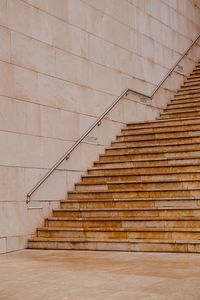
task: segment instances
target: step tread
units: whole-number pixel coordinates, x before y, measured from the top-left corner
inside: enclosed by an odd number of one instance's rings
[[[170,108],[165,108],[162,113],[159,114],[162,116],[172,114],[180,114],[184,113],[185,115],[185,113],[196,112],[200,112],[200,109],[187,109],[189,107],[184,108],[186,109],[179,110],[177,109],[179,108],[174,108],[168,109]],[[173,111],[171,111],[171,110],[175,110]],[[197,107],[199,108],[199,106]],[[168,110],[169,110],[170,110],[169,112]]]
[[[140,145],[142,146],[138,145],[124,146],[120,146],[116,147],[118,146],[113,147],[113,146],[105,148],[107,149],[105,150],[115,150],[122,149],[139,148],[151,148],[156,147],[171,146],[175,146],[192,145],[198,145],[200,144],[200,140],[199,142],[190,141],[192,142],[181,142],[177,144],[167,143],[160,144],[154,145]]]
[[[161,239],[136,239],[112,239],[114,240],[108,239],[101,239],[77,238],[49,238],[39,237],[36,237],[29,239],[29,242],[39,241],[50,242],[75,242],[94,242],[101,241],[99,242],[118,243],[128,242],[137,243],[147,243],[148,241],[152,243],[161,244],[169,244],[167,243],[176,244],[200,244],[200,240],[198,239],[194,240],[194,239],[177,240]]]
[[[173,227],[175,228],[166,227],[168,228],[154,228],[156,227],[140,228],[136,227],[135,229],[134,227],[128,228],[108,228],[110,227],[105,228],[97,227],[87,228],[67,227],[39,227],[38,230],[43,231],[55,231],[53,230],[62,231],[75,231],[86,232],[90,231],[95,232],[95,231],[102,232],[140,232],[142,231],[147,232],[200,232],[200,228],[177,228]]]
[[[147,189],[143,190],[139,189],[140,190],[135,189],[131,190],[122,189],[118,190],[117,189],[113,190],[98,190],[82,191],[69,191],[69,194],[84,194],[103,193],[113,193],[132,192],[136,192],[155,191],[169,191],[167,187],[167,189],[158,190],[154,188],[155,189]],[[170,191],[185,191],[200,190],[200,188],[194,187],[196,188],[185,189],[187,188],[181,188],[183,189],[177,188],[171,188]]]
[[[172,103],[168,104],[167,108],[164,110],[165,112],[168,111],[175,111],[179,112],[182,109],[191,109],[200,108],[200,100],[199,102],[193,103],[181,103],[183,104],[176,103]]]
[[[152,132],[133,133],[125,133],[117,135],[117,138],[128,137],[143,136],[148,135],[152,135],[157,139],[159,139],[159,135],[167,134],[180,133],[188,133],[188,136],[190,135],[189,134],[194,133],[200,131],[200,129],[191,129],[187,130],[187,129],[178,130],[178,131],[174,129],[174,125],[172,131]],[[194,126],[197,125],[199,126],[200,124],[194,124]],[[193,135],[189,137],[195,137]],[[186,126],[190,126],[188,125],[183,125]],[[179,127],[181,126],[179,125],[178,125]],[[191,126],[193,126],[192,124]]]
[[[166,137],[158,138],[160,137],[155,136],[155,137],[139,140],[133,140],[129,139],[131,140],[120,141],[116,140],[117,141],[112,142],[112,144],[119,143],[136,143],[140,142],[138,143],[149,141],[147,142],[156,141],[160,141],[158,142],[165,140],[174,140],[172,141],[179,139],[177,140],[185,139],[189,139],[200,138],[200,135],[188,135],[188,136]]]
[[[160,179],[154,180],[156,179],[148,180],[150,179],[142,180],[132,180],[122,181],[124,180],[116,181],[107,181],[104,183],[95,182],[93,183],[81,182],[76,184],[76,186],[81,185],[81,186],[96,185],[103,185],[124,184],[128,184],[126,185],[133,184],[141,184],[158,183],[180,183],[184,182],[185,183],[190,182],[195,183],[193,182],[200,183],[200,178],[199,180],[195,178],[195,179],[175,179]]]
[[[168,122],[175,121],[178,119],[174,118],[173,118],[166,120],[162,119],[150,120],[144,121],[132,122],[128,122],[127,125],[128,126],[142,124],[148,124],[157,123]],[[187,117],[183,118],[179,118],[180,121],[187,120],[193,120],[197,119],[200,120],[200,117]]]
[[[200,89],[190,89],[182,90],[184,89],[179,89],[174,96],[174,97],[179,96],[187,96],[185,95],[189,96],[193,97],[191,96],[198,94],[199,96],[200,92]]]
[[[200,164],[198,163],[183,163],[181,164],[175,164],[163,165],[153,166],[155,165],[143,166],[124,166],[118,167],[120,166],[114,167],[103,167],[105,168],[100,167],[96,167],[88,169],[89,171],[98,170],[110,170],[115,169],[113,170],[120,169],[137,169],[146,168],[144,169],[152,168],[169,167],[179,167],[196,166],[200,166]],[[106,162],[110,164],[113,163],[109,161],[110,162]],[[123,161],[120,161],[116,163],[119,163]],[[127,161],[131,163],[133,161]],[[116,162],[114,161],[113,161],[114,164]],[[199,172],[198,170],[197,172]]]
[[[193,211],[194,210],[200,210],[200,207],[193,207],[195,208],[189,207],[151,207],[145,208],[141,207],[143,208],[107,208],[85,209],[86,208],[82,209],[54,209],[53,212],[90,212],[102,212],[106,211],[110,212],[117,211],[168,211],[177,210],[182,211],[189,210]]]
[[[177,104],[192,103],[190,104],[199,103],[200,101],[200,97],[196,98],[187,100],[189,99],[182,99],[182,100],[174,98],[170,100],[171,101],[167,104],[169,105]]]
[[[116,198],[112,198],[100,199],[101,200],[95,199],[82,199],[74,200],[76,199],[66,200],[61,200],[61,203],[79,203],[104,202],[118,202],[129,201],[127,202],[136,201],[174,201],[191,200],[200,200],[200,198],[198,198],[191,196],[193,197],[170,197],[154,198],[150,197],[146,198],[136,198],[132,199],[128,198],[119,198],[121,199]]]
[[[126,131],[135,130],[148,130],[150,129],[156,132],[157,129],[164,128],[172,128],[174,129],[176,127],[192,126],[199,125],[200,123],[200,121],[198,117],[190,119],[189,118],[184,120],[179,117],[180,118],[167,119],[159,119],[160,121],[167,122],[170,120],[171,123],[173,122],[171,121],[177,122],[175,123],[179,122],[178,124],[162,124],[162,122],[155,122],[159,120],[155,118],[154,122],[152,122],[146,123],[148,122],[143,123],[131,124],[126,127],[122,129],[122,132]],[[199,121],[195,123],[184,123],[184,121],[188,121],[188,120],[190,121],[194,121],[192,120]],[[158,126],[153,126],[153,125],[157,125]],[[147,124],[146,125],[146,126],[143,125]],[[132,127],[133,126],[135,127]]]
[[[180,157],[158,158],[142,159],[131,159],[127,160],[127,159],[122,161],[122,160],[117,161],[113,161],[114,163],[117,162],[147,162],[164,161],[171,161],[175,160],[179,161],[180,159],[180,161],[185,160],[200,159],[200,155],[198,156],[188,156]],[[109,163],[113,163],[109,161],[95,161],[95,163],[104,164]]]
[[[168,153],[174,153],[179,154],[180,152],[182,156],[184,159],[184,154],[194,152],[200,152],[200,149],[192,150],[185,150],[187,149],[182,150],[178,149],[180,150],[167,151],[161,150],[163,151],[149,152],[142,152],[126,153],[114,153],[110,154],[108,153],[104,154],[100,154],[100,158],[105,158],[105,157],[109,158],[113,157],[117,157],[119,156],[120,158],[123,157],[139,155],[149,155],[154,154],[152,155],[157,155],[161,154],[162,155]]]
[[[94,175],[82,176],[83,179],[98,179],[110,177],[114,177],[115,178],[119,176],[127,177],[134,176],[143,176],[147,177],[149,176],[151,177],[160,175],[165,176],[171,175],[175,175],[179,176],[183,174],[185,175],[189,175],[196,174],[200,173],[200,171],[196,171],[198,172],[193,172],[175,173],[176,174],[172,173],[155,173],[151,174],[153,173],[136,174],[122,174],[124,173],[108,175],[100,174]],[[141,180],[145,180],[144,178]],[[108,182],[112,182],[114,181],[110,181]],[[118,181],[121,182],[121,180]],[[81,181],[80,183],[82,183]],[[86,183],[85,181],[84,183]],[[77,184],[79,184],[78,182]]]
[[[137,220],[146,221],[172,221],[170,220],[179,221],[190,221],[188,220],[195,221],[200,221],[200,215],[199,217],[193,216],[150,216],[141,217],[143,216],[128,217],[122,216],[124,217],[113,217],[111,216],[110,218],[106,217],[76,217],[78,218],[70,217],[55,217],[51,216],[53,217],[49,217],[45,220],[52,221],[97,221],[110,221],[108,222],[115,221],[139,221]]]

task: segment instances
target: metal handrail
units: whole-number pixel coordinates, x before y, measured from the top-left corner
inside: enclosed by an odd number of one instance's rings
[[[30,198],[32,195],[43,183],[57,168],[64,160],[68,160],[70,157],[70,155],[85,138],[95,127],[100,125],[102,120],[116,105],[123,97],[128,95],[129,92],[134,93],[140,96],[142,96],[146,98],[152,99],[153,97],[163,84],[166,80],[171,74],[183,58],[187,55],[189,51],[192,47],[197,41],[200,37],[200,33],[197,37],[173,66],[164,77],[162,80],[156,87],[151,94],[152,95],[147,95],[136,91],[131,89],[126,89],[106,110],[89,128],[72,146],[52,167],[38,182],[29,192],[27,195],[26,203],[28,204],[30,202]]]
[[[188,53],[193,46],[198,40],[200,37],[200,33],[197,37],[186,50],[179,59],[178,59],[174,65],[168,72],[164,77],[162,80],[156,87],[153,91],[151,95],[151,99],[163,84],[166,80],[171,74],[180,62]]]

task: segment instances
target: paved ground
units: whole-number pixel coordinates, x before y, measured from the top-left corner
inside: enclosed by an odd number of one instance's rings
[[[4,255],[0,255],[0,300],[98,300],[102,299],[109,300],[162,300],[167,299],[174,300],[178,299],[183,300],[200,300],[200,255],[196,254],[128,253],[110,252],[66,251],[53,251],[25,250]]]

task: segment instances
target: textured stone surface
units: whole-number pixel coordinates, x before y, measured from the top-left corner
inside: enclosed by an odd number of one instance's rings
[[[30,212],[24,207],[23,213],[16,203],[25,202],[26,193],[80,135],[95,118],[100,115],[117,96],[127,87],[143,92],[150,93],[155,86],[199,32],[199,2],[195,0],[171,1],[156,1],[120,0],[0,0],[0,112],[0,142],[1,146],[0,156],[1,174],[0,186],[1,202],[12,202],[15,209],[15,216],[5,209],[11,205],[7,203],[4,207],[5,215],[12,216],[18,230],[12,231],[13,227],[6,231],[9,238],[13,236],[13,241],[8,248],[13,249],[21,248],[24,242],[24,235],[32,234],[34,226],[41,224],[43,216],[47,216],[54,203],[43,203],[43,211],[35,210]],[[165,86],[169,89],[162,89],[149,106],[142,103],[136,95],[128,95],[133,101],[123,100],[98,129],[91,133],[91,138],[97,138],[98,146],[85,143],[72,155],[70,161],[63,163],[60,169],[65,171],[57,171],[34,196],[33,199],[58,200],[65,198],[67,190],[72,189],[75,181],[92,163],[120,130],[126,122],[155,119],[172,95],[174,90],[179,87],[184,77],[175,73]],[[196,45],[181,64],[184,68],[184,73],[188,74],[199,57],[199,47]],[[6,224],[3,217],[0,221],[0,228],[5,228]],[[23,219],[24,229],[15,220]],[[0,236],[6,238],[4,230],[0,230]],[[31,213],[31,220],[27,219]],[[19,241],[21,235],[23,242]],[[10,218],[6,222],[11,223]]]
[[[52,300],[58,299],[66,300],[70,299],[83,300],[95,299],[100,300],[106,299],[113,300],[119,300],[123,299],[130,300],[134,299],[143,300],[149,299],[156,300],[199,300],[200,296],[199,284],[200,274],[200,270],[199,255],[189,254],[166,254],[99,252],[80,251],[75,252],[71,251],[23,251],[12,253],[0,256],[0,275],[1,287],[0,296],[1,300],[21,300],[28,299],[33,300],[37,299]]]

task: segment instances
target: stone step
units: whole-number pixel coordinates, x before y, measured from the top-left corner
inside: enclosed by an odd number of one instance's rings
[[[200,87],[199,87],[195,89],[193,88],[194,89],[189,89],[185,87],[186,88],[183,88],[179,89],[175,95],[173,96],[176,97],[182,96],[184,95],[188,95],[189,97],[189,94],[192,98],[192,96],[197,94],[200,95]]]
[[[185,83],[184,86],[183,84],[179,90],[177,90],[178,94],[180,91],[188,91],[199,90],[200,93],[200,81],[196,83]]]
[[[193,85],[198,84],[196,85],[200,84],[200,78],[195,78],[197,79],[188,77],[184,82],[182,86],[180,87],[191,85]]]
[[[159,240],[149,239],[142,240],[140,239],[134,239],[126,241],[121,239],[113,241],[103,239],[103,241],[99,240],[84,239],[76,240],[52,238],[36,238],[29,240],[29,248],[32,249],[72,250],[88,250],[97,251],[95,250],[104,251],[113,251],[150,252],[169,252],[192,253],[200,253],[200,240],[165,240],[157,239]]]
[[[154,133],[148,134],[150,133],[138,134],[124,134],[118,135],[115,143],[118,142],[122,142],[147,141],[157,140],[158,141],[166,139],[176,139],[192,137],[200,137],[200,124],[199,126],[199,130],[176,131],[161,133],[163,132]]]
[[[195,78],[200,78],[200,74],[199,70],[195,70],[191,72],[189,76],[190,79]]]
[[[191,142],[197,143],[200,142],[200,135],[195,134],[197,135],[190,136],[186,134],[181,136],[176,136],[176,134],[175,133],[173,137],[166,137],[168,136],[161,138],[151,138],[144,140],[145,139],[140,140],[136,139],[127,139],[124,141],[115,141],[111,143],[111,146],[114,147],[124,147],[129,146],[127,147],[136,146],[147,146],[160,145],[165,144],[163,145],[169,144],[174,145]]]
[[[192,79],[190,80],[195,79],[199,79],[200,77],[200,73],[198,72],[192,72],[189,77],[189,79]]]
[[[120,181],[101,183],[95,183],[91,184],[85,183],[79,183],[75,185],[75,191],[81,191],[79,192],[85,191],[89,192],[90,191],[94,192],[95,191],[104,191],[109,190],[107,191],[124,190],[148,190],[166,190],[181,189],[181,188],[190,190],[191,189],[200,188],[200,180],[194,180],[196,179],[188,180],[184,180],[180,178],[178,179],[180,180],[171,180],[173,179],[163,181],[159,180],[155,181],[154,180],[142,181]]]
[[[200,64],[198,63],[194,68],[193,70],[200,70]]]
[[[185,84],[195,84],[199,82],[200,81],[200,77],[195,75],[196,74],[193,75],[190,77],[186,79]]]
[[[188,141],[189,142],[177,142],[177,144],[167,143],[160,144],[156,145],[152,145],[134,146],[133,145],[129,147],[130,146],[111,147],[106,149],[105,153],[108,154],[124,154],[135,154],[133,155],[140,154],[144,154],[163,153],[178,152],[195,151],[200,150],[200,143],[196,141],[197,142],[191,141],[192,142]]]
[[[196,208],[200,208],[200,199],[191,197],[185,197],[187,198],[182,197],[178,198],[150,198],[120,199],[98,199],[92,200],[94,199],[64,200],[61,201],[61,209],[89,209],[116,208],[120,209],[143,208],[163,208],[178,207],[180,208],[185,207]]]
[[[167,240],[171,239],[196,240],[200,240],[200,228],[159,228],[146,228],[142,229],[138,228],[97,228],[99,227],[93,228],[70,228],[62,227],[64,228],[50,227],[42,227],[37,229],[37,237],[40,238],[42,237],[47,238],[67,238],[71,239],[71,238],[75,239],[79,238],[84,239],[109,239],[113,241],[117,239],[126,239],[127,241],[130,239],[163,239]]]
[[[191,78],[189,76],[184,82],[182,86],[186,86],[192,84],[196,84],[200,83],[200,78],[199,77],[195,78]]]
[[[163,114],[171,113],[175,114],[176,113],[194,112],[200,111],[199,110],[200,106],[200,102],[199,104],[192,107],[187,106],[187,107],[180,106],[178,107],[170,107],[163,110]]]
[[[191,72],[189,77],[191,78],[194,74],[195,75],[198,76],[196,75],[200,76],[200,70],[198,69],[193,69],[193,71]]]
[[[116,176],[125,175],[151,175],[155,174],[159,175],[166,174],[170,174],[170,175],[174,174],[191,173],[191,176],[195,175],[195,173],[199,174],[200,170],[200,166],[199,164],[197,165],[182,165],[176,166],[178,165],[162,166],[154,166],[154,165],[147,167],[149,166],[143,167],[145,166],[137,167],[118,167],[98,168],[90,169],[88,170],[88,174],[93,176],[98,175],[107,176],[111,176],[118,175]]]
[[[171,103],[167,105],[167,109],[163,110],[166,111],[171,111],[175,109],[176,109],[176,111],[180,109],[187,109],[185,108],[192,109],[196,109],[194,108],[199,109],[200,107],[200,102],[198,99],[198,102],[180,103],[182,104],[176,103],[178,104],[174,103]]]
[[[68,199],[76,200],[81,199],[106,199],[115,198],[113,199],[130,198],[132,199],[137,198],[154,198],[171,197],[169,198],[178,197],[198,197],[200,193],[200,189],[199,188],[191,189],[178,188],[174,188],[170,190],[168,188],[164,189],[164,188],[161,190],[156,189],[136,190],[137,189],[131,190],[125,190],[119,189],[121,190],[92,191],[84,191],[80,192],[76,191],[70,192],[68,194]]]
[[[188,131],[190,132],[199,131],[200,127],[200,122],[196,122],[195,124],[193,121],[193,124],[184,124],[170,125],[169,123],[167,127],[167,125],[158,127],[158,126],[155,127],[151,126],[153,127],[129,128],[122,129],[121,134],[121,135],[125,136],[130,135],[137,135],[139,136],[148,134],[169,133],[175,133]]]
[[[194,150],[194,149],[190,151],[191,150],[182,149],[176,150],[167,152],[161,151],[157,151],[153,153],[149,152],[150,153],[134,153],[134,152],[130,154],[131,153],[125,154],[104,154],[100,155],[100,161],[103,162],[111,162],[123,160],[133,160],[140,159],[144,160],[151,159],[160,159],[179,158],[191,157],[196,156],[200,156],[200,151],[198,150]]]
[[[149,121],[143,122],[143,121],[135,123],[128,123],[126,128],[124,129],[135,129],[152,128],[158,128],[163,127],[174,126],[179,125],[177,126],[185,125],[200,124],[200,117],[184,117],[186,118],[174,119],[174,118],[166,120],[161,119],[157,119],[153,121]]]
[[[119,181],[117,182],[126,181],[139,181],[143,182],[150,181],[154,181],[163,180],[161,181],[170,180],[175,180],[180,181],[181,179],[186,180],[200,180],[200,168],[198,172],[197,172],[184,173],[178,172],[170,173],[165,172],[156,174],[148,174],[142,175],[132,174],[127,174],[103,175],[105,174],[99,175],[91,175],[83,176],[82,179],[82,183],[89,184],[104,184],[108,182],[112,182]],[[131,169],[130,172],[131,173]]]
[[[178,118],[191,117],[198,116],[196,117],[200,116],[200,110],[181,110],[183,111],[175,112],[164,112],[160,114],[160,118],[165,119]]]
[[[152,217],[146,216],[144,217],[128,217],[122,217],[100,218],[82,218],[52,217],[45,220],[45,227],[64,227],[85,228],[117,228],[147,228],[151,227],[158,228],[200,228],[200,217]]]
[[[189,94],[183,95],[175,94],[174,96],[174,100],[186,100],[187,99],[193,101],[193,99],[197,99],[198,98],[199,100],[200,96],[200,93],[196,94],[190,95]]]
[[[53,217],[57,217],[78,218],[102,218],[125,217],[169,217],[200,217],[200,207],[198,208],[185,207],[163,208],[151,208],[147,207],[149,208],[135,208],[121,209],[123,208],[118,209],[114,208],[108,209],[104,208],[100,209],[73,209],[74,210],[59,209],[53,210]]]
[[[200,156],[190,156],[185,154],[184,157],[177,157],[163,158],[143,159],[134,159],[130,160],[126,159],[126,155],[124,159],[117,160],[101,161],[95,161],[94,163],[94,167],[89,169],[89,170],[93,170],[95,168],[123,168],[123,167],[127,168],[144,167],[149,166],[153,167],[160,166],[180,166],[185,165],[183,166],[199,165],[200,163]]]
[[[194,99],[181,99],[183,100],[175,99],[171,99],[169,103],[168,104],[168,105],[181,104],[189,104],[198,103],[200,102],[200,98],[196,98]]]
[[[121,182],[123,181],[117,182],[119,181],[111,182],[107,182],[106,186],[107,190],[120,190],[118,189],[127,190],[137,189],[146,190],[168,190],[179,189],[181,188],[190,190],[191,189],[200,188],[200,180],[190,179],[192,180],[184,180],[183,178],[181,181],[179,177],[179,180],[171,180],[173,179],[162,181],[164,180],[160,180],[154,181],[155,180],[143,181],[144,182],[138,181],[127,181]]]

